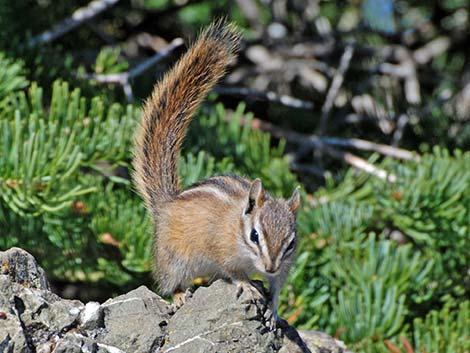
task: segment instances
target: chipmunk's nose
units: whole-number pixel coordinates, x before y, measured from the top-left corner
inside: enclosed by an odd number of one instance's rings
[[[277,272],[278,270],[278,269],[275,262],[272,258],[269,258],[269,261],[265,261],[264,265],[265,269],[265,272],[269,274],[273,274]]]
[[[272,274],[276,273],[277,271],[277,270],[274,266],[270,266],[266,268],[266,272]]]

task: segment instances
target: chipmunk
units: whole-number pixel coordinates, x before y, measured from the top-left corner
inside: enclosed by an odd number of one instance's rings
[[[156,226],[154,252],[156,265],[155,276],[163,293],[177,295],[183,292],[196,277],[207,276],[229,279],[236,284],[238,296],[244,291],[253,292],[253,287],[250,281],[250,274],[261,273],[270,284],[272,320],[277,321],[277,306],[279,294],[292,262],[297,242],[296,227],[296,213],[301,199],[298,186],[289,199],[273,198],[264,190],[260,179],[252,181],[240,176],[215,176],[199,182],[184,190],[180,189],[177,168],[179,151],[192,116],[200,103],[224,73],[228,64],[235,58],[241,38],[235,26],[222,20],[215,22],[202,32],[190,48],[156,86],[144,106],[142,121],[137,134],[134,156],[134,179]]]

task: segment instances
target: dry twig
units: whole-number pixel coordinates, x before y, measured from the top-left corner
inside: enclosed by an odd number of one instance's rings
[[[92,0],[87,6],[77,9],[72,15],[72,16],[55,25],[51,30],[46,31],[39,35],[34,37],[29,41],[28,46],[31,48],[46,43],[50,42],[78,27],[116,4],[120,0]]]
[[[304,109],[313,109],[314,106],[312,102],[308,101],[304,101],[290,96],[284,95],[280,95],[274,92],[270,91],[265,92],[259,91],[244,87],[237,87],[219,86],[221,85],[214,87],[214,92],[225,95],[229,95],[246,96],[248,100],[250,98],[254,98],[266,100],[272,102],[279,103],[286,106],[295,108]]]
[[[403,136],[403,133],[410,120],[408,115],[406,114],[401,114],[398,118],[396,125],[396,128],[393,135],[392,140],[392,146],[398,146]]]
[[[318,134],[322,135],[325,133],[329,115],[335,99],[343,82],[345,73],[349,67],[350,62],[354,52],[354,48],[352,45],[348,45],[345,50],[340,60],[339,67],[333,78],[330,88],[329,88],[325,102],[322,108],[322,113],[319,128]]]
[[[422,47],[414,51],[413,58],[415,62],[422,65],[428,63],[432,59],[440,54],[444,52],[450,47],[451,43],[450,38],[441,36],[434,39],[426,44]]]
[[[348,147],[361,150],[378,152],[383,155],[405,160],[419,160],[419,156],[414,153],[407,150],[383,144],[380,144],[365,140],[352,138],[353,139],[341,138],[333,138],[323,137],[325,138],[320,138],[322,142],[326,144],[331,146],[335,146]]]
[[[328,146],[324,146],[325,151],[332,157],[343,161],[357,169],[373,175],[383,180],[386,180],[393,183],[397,180],[396,175],[389,173],[382,169],[377,167],[363,159],[349,152],[345,152]]]
[[[174,50],[185,43],[181,38],[175,38],[170,44],[154,55],[141,63],[129,71],[115,74],[87,74],[78,76],[79,78],[93,80],[100,83],[113,84],[118,84],[122,86],[125,94],[128,101],[132,102],[134,99],[131,85],[130,84],[130,80],[144,72],[170,54]]]
[[[334,158],[342,161],[360,170],[373,175],[381,179],[391,182],[396,182],[396,176],[392,174],[388,173],[384,170],[349,152],[344,152],[332,146],[345,146],[365,150],[375,151],[392,157],[404,159],[416,159],[418,157],[408,151],[390,146],[379,144],[364,140],[356,139],[351,139],[327,138],[314,135],[306,135],[290,130],[284,129],[259,119],[253,119],[251,122],[251,128],[259,129],[268,132],[275,137],[282,138],[291,143],[302,146],[302,148],[315,148],[323,151]],[[321,168],[302,165],[292,161],[293,169],[306,172],[316,175],[323,176],[324,172]],[[243,125],[246,120],[241,120]]]

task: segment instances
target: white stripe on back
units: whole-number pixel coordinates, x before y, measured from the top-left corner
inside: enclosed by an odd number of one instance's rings
[[[231,199],[229,195],[228,195],[218,188],[210,185],[201,185],[182,192],[179,196],[183,196],[191,195],[191,193],[195,193],[200,192],[209,193],[215,196],[221,200],[225,202],[231,202]]]

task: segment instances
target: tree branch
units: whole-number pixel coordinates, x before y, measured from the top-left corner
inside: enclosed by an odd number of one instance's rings
[[[373,175],[379,178],[393,183],[397,180],[396,176],[382,169],[377,167],[363,159],[349,152],[345,152],[328,146],[324,146],[323,149],[332,157],[343,161],[357,169]]]
[[[339,67],[333,78],[332,82],[327,94],[324,104],[322,108],[322,113],[318,132],[319,136],[324,135],[329,117],[329,115],[335,99],[344,80],[344,76],[346,72],[349,67],[350,62],[354,52],[354,47],[349,44],[346,48],[340,60]]]
[[[301,109],[305,109],[308,110],[313,109],[314,106],[312,102],[308,101],[304,101],[290,96],[284,95],[280,95],[272,91],[263,92],[244,87],[236,87],[220,86],[221,85],[214,87],[214,92],[224,95],[230,95],[245,96],[248,98],[254,98],[261,99],[281,104],[285,106]]]
[[[373,142],[361,139],[357,139],[353,138],[352,139],[342,138],[332,138],[324,137],[320,138],[322,142],[326,144],[331,146],[335,146],[348,147],[360,150],[371,151],[377,152],[383,155],[405,160],[412,160],[419,161],[419,156],[414,153],[407,150],[383,144],[380,144]]]
[[[323,146],[344,147],[354,148],[354,149],[377,152],[383,155],[405,160],[419,160],[419,156],[411,151],[383,144],[376,143],[361,139],[355,139],[328,137],[323,137],[316,135],[306,135],[294,131],[281,128],[270,123],[254,118],[251,123],[251,128],[259,129],[268,132],[276,138],[283,138],[288,142],[306,147],[310,147],[323,148]]]
[[[344,152],[332,146],[339,146],[350,147],[358,149],[378,152],[382,154],[402,159],[410,159],[417,160],[419,157],[406,150],[386,145],[374,143],[369,141],[357,139],[346,139],[321,137],[314,135],[305,135],[291,130],[287,130],[256,118],[251,121],[251,128],[258,129],[268,132],[275,137],[282,138],[291,143],[301,146],[303,148],[315,148],[323,151],[334,158],[342,161],[360,170],[392,183],[396,181],[396,176],[384,170],[349,152]],[[307,166],[292,162],[293,169],[300,171],[308,172],[312,174],[321,176],[325,174],[322,169],[317,167]],[[245,125],[245,120],[242,119],[241,123]]]
[[[141,63],[129,71],[115,74],[90,74],[78,75],[78,78],[83,79],[93,80],[100,83],[113,84],[118,84],[122,86],[128,101],[134,101],[132,90],[129,81],[134,77],[138,76],[169,55],[172,51],[181,46],[185,42],[180,38],[175,38],[170,44],[154,55]]]
[[[28,43],[28,47],[32,48],[39,45],[50,42],[78,27],[104,11],[115,5],[120,0],[92,0],[87,6],[77,9],[72,15],[72,16],[55,25],[51,30],[46,31],[39,35],[32,38]]]

